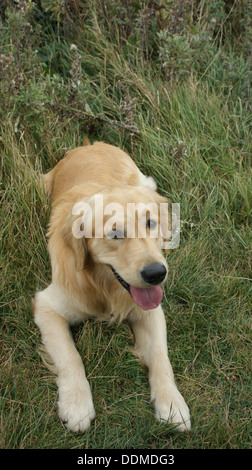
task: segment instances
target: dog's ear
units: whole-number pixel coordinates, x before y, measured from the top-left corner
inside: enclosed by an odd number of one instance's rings
[[[67,217],[65,223],[62,228],[62,234],[64,238],[66,244],[70,247],[74,254],[75,260],[75,265],[78,272],[83,269],[87,263],[88,253],[87,243],[86,238],[82,235],[76,236],[76,231],[74,228],[78,222],[78,216],[74,215],[73,216],[71,212]]]
[[[49,239],[48,248],[50,254],[52,270],[52,277],[58,285],[68,288],[70,285],[74,289],[76,285],[76,279],[88,262],[88,251],[86,239],[83,237],[75,237],[72,230],[73,224],[75,220],[78,216],[72,213],[71,207],[72,207],[71,201],[68,201],[69,194],[68,197],[62,195],[62,201],[65,197],[65,204],[61,205],[54,210],[51,217],[49,229],[47,235]]]

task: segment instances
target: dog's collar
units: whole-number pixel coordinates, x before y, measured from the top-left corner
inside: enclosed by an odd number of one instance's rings
[[[113,273],[116,278],[125,289],[130,293],[130,285],[118,274],[114,268],[110,265],[110,267]]]

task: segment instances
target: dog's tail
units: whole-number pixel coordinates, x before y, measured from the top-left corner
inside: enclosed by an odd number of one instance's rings
[[[54,180],[55,176],[55,168],[53,169],[47,173],[41,176],[46,192],[49,196],[51,196],[53,189]]]
[[[91,143],[88,137],[86,135],[84,138],[83,146],[87,146],[92,144]]]

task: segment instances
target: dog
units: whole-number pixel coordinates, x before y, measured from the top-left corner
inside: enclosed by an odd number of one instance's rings
[[[81,358],[74,345],[69,326],[83,321],[91,317],[111,322],[127,320],[133,332],[135,340],[135,353],[148,368],[151,393],[157,419],[175,424],[178,431],[190,430],[190,412],[176,385],[168,354],[165,317],[161,306],[162,288],[167,277],[168,267],[162,251],[162,232],[156,229],[160,226],[160,214],[147,211],[145,207],[164,204],[167,200],[156,191],[156,184],[152,178],[144,175],[124,151],[114,146],[100,142],[85,142],[84,146],[70,151],[53,169],[43,176],[44,185],[52,203],[52,210],[49,224],[48,245],[52,270],[52,282],[45,290],[36,293],[33,303],[34,320],[41,333],[42,342],[57,371],[59,417],[72,432],[84,432],[96,416],[90,388]],[[137,206],[137,221],[128,209]],[[131,231],[130,236],[125,231]]]

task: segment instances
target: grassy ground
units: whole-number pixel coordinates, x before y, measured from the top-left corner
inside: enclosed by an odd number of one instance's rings
[[[66,29],[66,16],[52,16],[54,10],[33,9],[30,2],[22,2],[24,9],[14,6],[7,10],[3,25],[4,53],[1,57],[3,76],[1,87],[1,259],[1,344],[1,389],[0,393],[1,413],[0,448],[100,448],[116,449],[201,448],[248,448],[250,443],[251,352],[250,319],[251,300],[250,273],[250,233],[251,157],[248,56],[238,46],[222,37],[222,44],[212,43],[209,57],[195,56],[195,64],[188,64],[187,50],[182,48],[177,68],[161,64],[166,42],[157,50],[158,25],[152,25],[152,36],[140,35],[139,22],[129,34],[127,22],[109,23],[109,13],[100,12],[96,1],[91,12],[78,16],[78,26]],[[93,394],[97,417],[85,435],[75,435],[66,430],[57,417],[57,389],[52,374],[44,368],[38,350],[40,335],[32,320],[31,301],[35,291],[47,285],[50,280],[50,267],[45,235],[51,209],[39,181],[39,172],[51,168],[69,149],[81,144],[87,132],[93,140],[102,140],[123,147],[145,173],[154,176],[161,192],[181,204],[182,231],[180,247],[168,255],[170,273],[163,304],[167,320],[170,357],[180,390],[190,406],[192,417],[192,431],[182,434],[175,432],[170,425],[160,424],[155,420],[150,400],[147,374],[130,351],[133,338],[127,324],[110,326],[90,321],[72,331],[86,368]],[[226,32],[224,28],[232,14],[214,31],[217,39]],[[212,2],[197,2],[203,7]],[[198,23],[199,32],[203,31],[202,23]],[[52,7],[53,1],[43,2]]]

